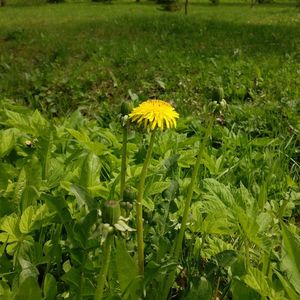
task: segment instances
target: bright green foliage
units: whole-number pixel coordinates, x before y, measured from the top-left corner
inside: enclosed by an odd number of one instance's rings
[[[259,299],[264,296],[273,299],[298,299],[299,231],[294,222],[299,214],[299,192],[296,178],[299,170],[295,160],[290,159],[293,155],[298,138],[292,132],[274,137],[250,137],[242,122],[236,129],[214,125],[211,137],[205,146],[189,214],[182,255],[178,264],[171,260],[172,247],[179,228],[186,195],[199,143],[203,137],[206,128],[198,121],[182,118],[179,122],[177,132],[167,131],[157,135],[153,156],[146,180],[144,203],[146,268],[144,280],[138,276],[135,245],[135,229],[134,211],[130,202],[121,203],[122,217],[113,224],[114,235],[104,296],[125,299],[137,299],[143,294],[152,299],[159,299],[166,276],[176,268],[177,279],[171,292],[183,299],[196,299],[198,294],[208,298],[219,293],[238,299]],[[97,122],[84,117],[78,111],[62,121],[58,119],[48,120],[37,112],[10,106],[8,102],[3,102],[0,113],[3,117],[0,133],[4,138],[10,132],[13,138],[3,143],[1,166],[1,221],[0,226],[1,296],[17,298],[24,294],[30,297],[56,299],[63,299],[67,293],[74,299],[92,299],[95,292],[99,269],[102,265],[103,246],[110,231],[103,224],[101,211],[105,201],[119,199],[122,126],[112,121],[110,129],[106,129]],[[126,186],[136,189],[138,183],[143,159],[145,155],[143,138],[130,129]],[[234,117],[232,112],[227,114],[228,118]],[[285,225],[285,220],[289,220],[290,226]]]

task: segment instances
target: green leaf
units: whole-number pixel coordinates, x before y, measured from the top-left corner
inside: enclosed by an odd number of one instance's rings
[[[23,281],[12,300],[22,300],[26,299],[35,300],[42,300],[42,298],[41,291],[37,282],[36,279],[30,276],[31,277],[27,277],[26,280]]]
[[[290,298],[292,300],[300,300],[300,296],[296,294],[296,293],[294,289],[290,284],[278,271],[274,270],[274,271],[278,277],[283,287],[286,292],[286,293]]]
[[[291,232],[289,228],[283,223],[281,223],[281,230],[283,238],[282,255],[282,267],[287,273],[288,279],[298,293],[300,293],[300,238],[296,234]]]
[[[5,242],[11,243],[16,242],[18,241],[21,235],[18,224],[19,220],[18,216],[14,213],[1,219],[0,226],[0,230],[4,232],[0,234],[0,241],[4,243]]]
[[[29,278],[27,277],[37,278],[37,277],[39,273],[37,269],[30,261],[26,260],[22,257],[18,257],[19,264],[21,265],[22,270],[19,277],[19,280],[21,284],[27,280]]]
[[[89,153],[83,163],[82,168],[80,174],[79,184],[85,188],[87,188],[97,186],[101,185],[100,184],[100,177],[101,163],[99,157],[92,153]]]
[[[232,295],[232,299],[235,299],[240,300],[238,299],[245,300],[261,300],[261,295],[259,295],[256,291],[249,287],[238,279],[234,279],[231,288]]]
[[[8,130],[4,130],[0,131],[0,142],[1,140],[0,147],[0,158],[6,156],[4,155],[8,155],[15,145],[16,141],[16,130],[14,129],[6,129]]]
[[[96,207],[96,203],[95,201],[90,195],[84,187],[74,184],[72,184],[70,188],[70,191],[75,195],[78,205],[80,208],[85,205],[86,205],[89,210],[90,210]]]
[[[64,164],[57,159],[53,158],[49,160],[48,170],[48,174],[46,178],[46,182],[48,189],[50,189],[58,186],[63,178],[65,174],[64,173]]]
[[[52,274],[48,273],[47,273],[44,280],[43,290],[45,298],[48,300],[54,300],[56,296],[57,292],[57,283],[55,278]]]
[[[138,275],[138,271],[137,266],[132,258],[128,253],[123,240],[116,239],[116,258],[117,272],[121,290],[122,294],[125,294],[130,285],[135,281]]]
[[[160,194],[170,186],[170,182],[163,182],[157,181],[159,182],[155,182],[149,185],[146,190],[145,193],[146,196],[151,196],[156,194]]]
[[[191,300],[210,299],[212,298],[213,291],[210,283],[205,277],[201,277],[200,280],[200,281],[197,286],[192,285],[187,295],[187,299]]]
[[[96,142],[91,141],[88,135],[84,133],[82,133],[73,129],[67,129],[70,134],[85,148],[87,149],[96,155],[102,155],[106,153],[107,153],[107,147],[103,144],[99,142],[95,141]]]
[[[196,154],[194,150],[185,150],[180,156],[177,162],[180,167],[184,168],[188,168],[195,164],[196,160],[195,155],[196,157]]]
[[[71,269],[61,277],[62,280],[71,285],[77,289],[79,288],[81,277],[80,271],[77,269],[73,267],[71,267]]]
[[[233,207],[236,205],[235,200],[229,188],[223,184],[214,179],[210,178],[212,179],[205,179],[204,181],[204,185],[205,189],[207,189],[209,193],[204,195],[207,200],[217,200],[224,205],[229,207]]]
[[[214,258],[215,258],[219,266],[223,267],[227,267],[232,265],[237,259],[237,253],[233,250],[226,250],[221,252],[217,254],[216,254]]]
[[[9,285],[4,281],[2,279],[0,282],[0,300],[11,299],[12,297],[12,293],[11,293]]]
[[[20,221],[19,226],[21,233],[27,234],[28,233],[31,231],[31,226],[33,222],[35,213],[35,208],[32,206],[30,206],[26,208],[22,214]]]
[[[243,276],[243,280],[245,284],[246,284],[261,295],[265,297],[269,296],[271,292],[271,290],[268,283],[266,278],[263,273],[256,268],[250,268],[245,276]]]

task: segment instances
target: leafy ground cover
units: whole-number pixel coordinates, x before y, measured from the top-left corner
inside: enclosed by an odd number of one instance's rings
[[[93,299],[101,272],[108,266],[104,292],[104,299],[163,299],[167,276],[175,271],[175,277],[170,296],[175,299],[299,299],[300,289],[299,184],[300,106],[299,69],[299,12],[291,5],[256,6],[252,10],[248,4],[211,6],[200,3],[191,5],[189,14],[162,12],[153,4],[116,3],[109,5],[86,3],[68,4],[30,7],[8,6],[0,10],[0,219],[0,299]],[[105,201],[120,199],[123,128],[119,112],[119,104],[122,99],[132,100],[134,105],[148,98],[171,99],[180,115],[176,129],[157,132],[146,182],[143,203],[145,254],[145,277],[139,276],[137,265],[135,197],[149,142],[149,134],[131,125],[128,134],[126,184],[124,199],[121,203],[122,218],[106,213]],[[173,250],[181,225],[186,198],[191,188],[190,184],[200,148],[200,168],[194,185],[182,250],[178,260],[174,260]]]

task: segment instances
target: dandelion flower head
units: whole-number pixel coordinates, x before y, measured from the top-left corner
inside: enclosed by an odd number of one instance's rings
[[[153,130],[158,127],[162,130],[165,128],[176,128],[176,119],[180,116],[175,110],[173,106],[166,102],[161,100],[148,100],[141,103],[138,107],[134,108],[132,112],[129,115],[131,121],[137,123],[138,126],[143,126],[148,129]]]

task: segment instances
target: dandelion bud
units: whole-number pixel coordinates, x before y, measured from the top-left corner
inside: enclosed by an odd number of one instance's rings
[[[121,214],[120,205],[119,201],[113,200],[109,200],[104,203],[102,211],[102,217],[103,223],[107,223],[111,225],[113,225],[118,222],[119,218]]]
[[[136,191],[133,189],[129,187],[125,189],[123,195],[123,200],[126,202],[132,203],[133,202],[136,200]]]
[[[124,101],[121,103],[120,112],[122,116],[126,116],[130,114],[133,109],[133,106],[131,102],[127,101]]]

